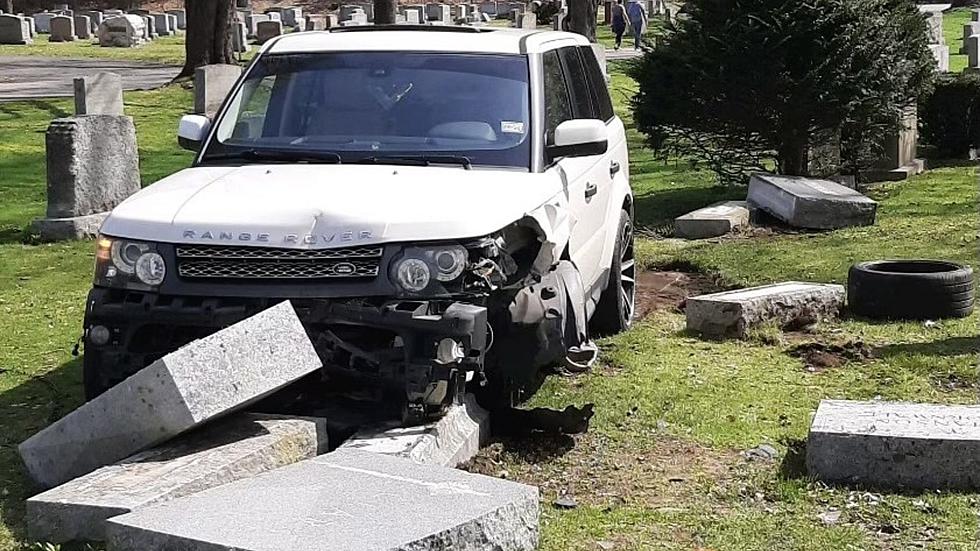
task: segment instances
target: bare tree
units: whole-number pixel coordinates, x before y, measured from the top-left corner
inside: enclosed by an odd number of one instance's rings
[[[185,0],[187,26],[185,46],[186,58],[184,67],[178,77],[193,76],[195,69],[205,65],[223,63],[233,63],[233,54],[230,33],[234,10],[234,0]]]
[[[583,35],[591,42],[596,42],[596,20],[597,4],[595,0],[567,0],[568,12],[566,24],[569,31]]]
[[[396,14],[396,0],[374,0],[374,22],[376,25],[395,24]]]

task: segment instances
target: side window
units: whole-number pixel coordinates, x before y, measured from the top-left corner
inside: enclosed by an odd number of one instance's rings
[[[593,111],[589,80],[577,48],[567,47],[558,50],[562,63],[567,84],[571,94],[574,118],[590,119],[597,118]]]
[[[590,89],[592,93],[593,103],[596,107],[597,112],[596,117],[606,121],[610,120],[614,116],[614,112],[605,77],[596,57],[590,46],[583,46],[579,48],[585,63],[585,68],[589,77]]]
[[[556,51],[548,51],[543,54],[543,79],[546,129],[547,135],[551,136],[553,132],[560,123],[573,118],[572,105],[565,82],[560,61]]]

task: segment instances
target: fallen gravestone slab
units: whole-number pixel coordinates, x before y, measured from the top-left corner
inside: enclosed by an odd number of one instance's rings
[[[516,551],[536,549],[538,542],[539,502],[536,487],[441,467],[417,464],[407,459],[350,449],[337,451],[253,477],[108,520],[107,526],[108,546],[112,551],[160,551],[171,548],[186,551],[272,551],[276,550],[305,551],[322,550],[367,551],[485,550]]]
[[[873,225],[875,219],[877,203],[856,191],[831,181],[765,174],[754,174],[750,180],[747,202],[750,207],[761,209],[792,226],[813,229],[833,229],[851,226]]]
[[[413,427],[378,427],[363,429],[341,445],[339,449],[354,449],[407,458],[419,463],[451,467],[456,467],[472,458],[489,435],[489,413],[478,405],[473,395],[467,394],[461,404],[451,406],[443,417],[434,423]]]
[[[322,419],[290,417],[245,413],[208,425],[164,444],[94,471],[27,500],[28,534],[32,540],[59,543],[75,540],[103,541],[105,520],[153,504],[175,499],[313,457],[326,449],[326,422]]]
[[[723,201],[691,212],[675,219],[674,233],[676,237],[687,239],[702,239],[716,237],[727,234],[739,227],[747,225],[749,221],[749,211],[744,201]]]
[[[290,303],[286,301],[205,338],[193,342],[153,363],[23,442],[18,448],[30,476],[40,487],[49,488],[125,458],[136,452],[158,444],[207,421],[248,405],[320,367],[321,363]]]
[[[808,473],[826,482],[851,483],[883,488],[910,489],[950,489],[974,491],[980,487],[980,406],[919,404],[895,402],[862,402],[839,400],[821,400],[811,426],[807,443],[806,461]]]
[[[787,282],[777,284],[691,297],[687,299],[685,309],[688,329],[710,337],[744,337],[748,329],[770,321],[782,327],[808,325],[824,319],[836,317],[844,305],[845,291],[842,285],[798,282]]]

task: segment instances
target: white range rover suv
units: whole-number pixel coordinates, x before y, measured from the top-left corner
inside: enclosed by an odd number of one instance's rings
[[[413,423],[438,414],[471,383],[490,399],[510,400],[539,380],[540,368],[562,362],[574,368],[595,358],[591,335],[616,333],[630,326],[634,300],[633,209],[624,126],[613,111],[604,75],[589,43],[580,35],[560,32],[458,27],[376,26],[284,35],[265,44],[212,119],[186,115],[177,130],[181,145],[198,152],[192,166],[151,185],[117,207],[105,221],[98,244],[94,284],[86,305],[84,379],[89,399],[163,355],[285,299],[292,300],[324,362],[323,377],[363,381]]]

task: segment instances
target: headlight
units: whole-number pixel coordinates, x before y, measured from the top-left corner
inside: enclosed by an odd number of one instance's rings
[[[158,253],[156,244],[122,239],[103,237],[97,241],[95,284],[99,286],[129,288],[140,290],[153,290],[164,281],[166,274],[166,265],[162,256]]]
[[[460,278],[467,264],[468,256],[467,250],[463,247],[458,245],[441,245],[426,247],[409,247],[404,250],[402,256],[394,262],[391,272],[391,278],[402,290],[413,294],[420,293],[428,288],[433,279],[439,282],[450,282]]]

